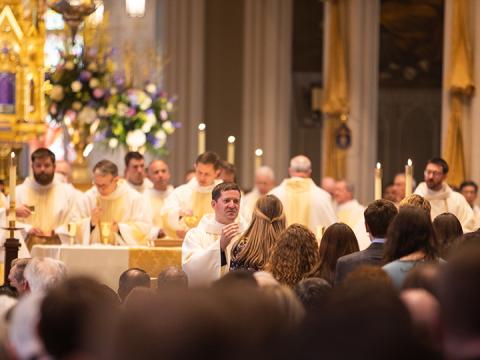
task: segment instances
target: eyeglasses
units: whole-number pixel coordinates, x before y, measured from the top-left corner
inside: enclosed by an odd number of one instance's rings
[[[424,173],[425,176],[431,175],[435,177],[438,177],[443,175],[443,172],[433,171],[429,170],[425,170]]]
[[[109,187],[114,181],[114,180],[111,181],[105,184],[97,184],[94,182],[91,183],[99,189],[105,189]]]

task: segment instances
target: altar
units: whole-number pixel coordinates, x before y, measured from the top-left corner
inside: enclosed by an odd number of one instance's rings
[[[171,247],[135,247],[103,245],[98,244],[89,246],[77,245],[35,245],[31,252],[32,257],[48,257],[60,260],[65,263],[69,276],[84,275],[91,276],[110,287],[116,291],[118,288],[118,280],[121,273],[129,268],[136,267],[145,270],[152,278],[156,278],[159,273],[169,266],[174,266],[181,267],[181,247],[177,246]]]

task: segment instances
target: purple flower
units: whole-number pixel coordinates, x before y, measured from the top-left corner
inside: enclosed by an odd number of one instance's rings
[[[83,70],[80,74],[80,76],[79,77],[82,82],[86,82],[90,79],[92,75],[89,71],[85,70]]]
[[[101,141],[105,140],[107,136],[106,137],[106,132],[104,131],[100,132],[97,132],[95,136],[94,137],[94,141]]]
[[[181,128],[181,123],[177,121],[172,121],[172,123],[173,127],[179,129],[177,128]]]
[[[147,142],[151,144],[151,145],[155,147],[157,146],[159,141],[158,140],[153,134],[149,132],[146,136]]]

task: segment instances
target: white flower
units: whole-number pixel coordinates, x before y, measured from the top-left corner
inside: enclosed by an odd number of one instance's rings
[[[143,99],[142,100],[140,104],[140,109],[142,110],[146,110],[150,107],[152,103],[152,99],[148,96]]]
[[[146,113],[146,121],[145,123],[150,125],[150,127],[151,127],[156,124],[157,120],[157,119],[153,111]]]
[[[82,88],[82,84],[81,82],[77,80],[77,81],[72,82],[71,87],[71,88],[73,92],[77,92],[81,90]]]
[[[168,118],[168,112],[165,110],[161,110],[160,113],[160,118],[164,121],[166,121]]]
[[[120,116],[125,116],[127,111],[129,109],[127,105],[123,103],[118,103],[117,106],[117,114]]]
[[[110,89],[110,94],[113,95],[117,94],[118,91],[117,88],[113,87],[111,88]]]
[[[146,133],[150,132],[151,128],[151,125],[147,123],[146,123],[142,125],[141,130],[145,133]]]
[[[153,94],[157,91],[157,88],[155,84],[151,83],[150,83],[146,85],[145,89],[148,93]]]
[[[173,103],[169,101],[169,103],[168,101],[166,105],[166,109],[169,113],[170,112],[173,110]]]
[[[126,142],[129,147],[133,149],[137,149],[144,145],[146,142],[146,136],[144,132],[140,129],[136,129],[127,133]]]
[[[158,147],[162,147],[165,145],[167,138],[167,136],[164,130],[158,130],[155,134],[154,136],[158,139]]]
[[[108,143],[108,146],[113,149],[115,149],[118,145],[118,139],[116,138],[111,138]]]
[[[163,128],[165,132],[169,135],[173,134],[175,130],[175,129],[171,121],[167,121],[163,123]]]
[[[96,78],[91,78],[89,82],[90,87],[93,89],[99,86],[100,84],[99,80]]]

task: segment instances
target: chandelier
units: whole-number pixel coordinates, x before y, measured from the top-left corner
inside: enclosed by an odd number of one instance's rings
[[[145,14],[145,0],[126,0],[126,11],[128,16],[134,18],[143,17]]]

